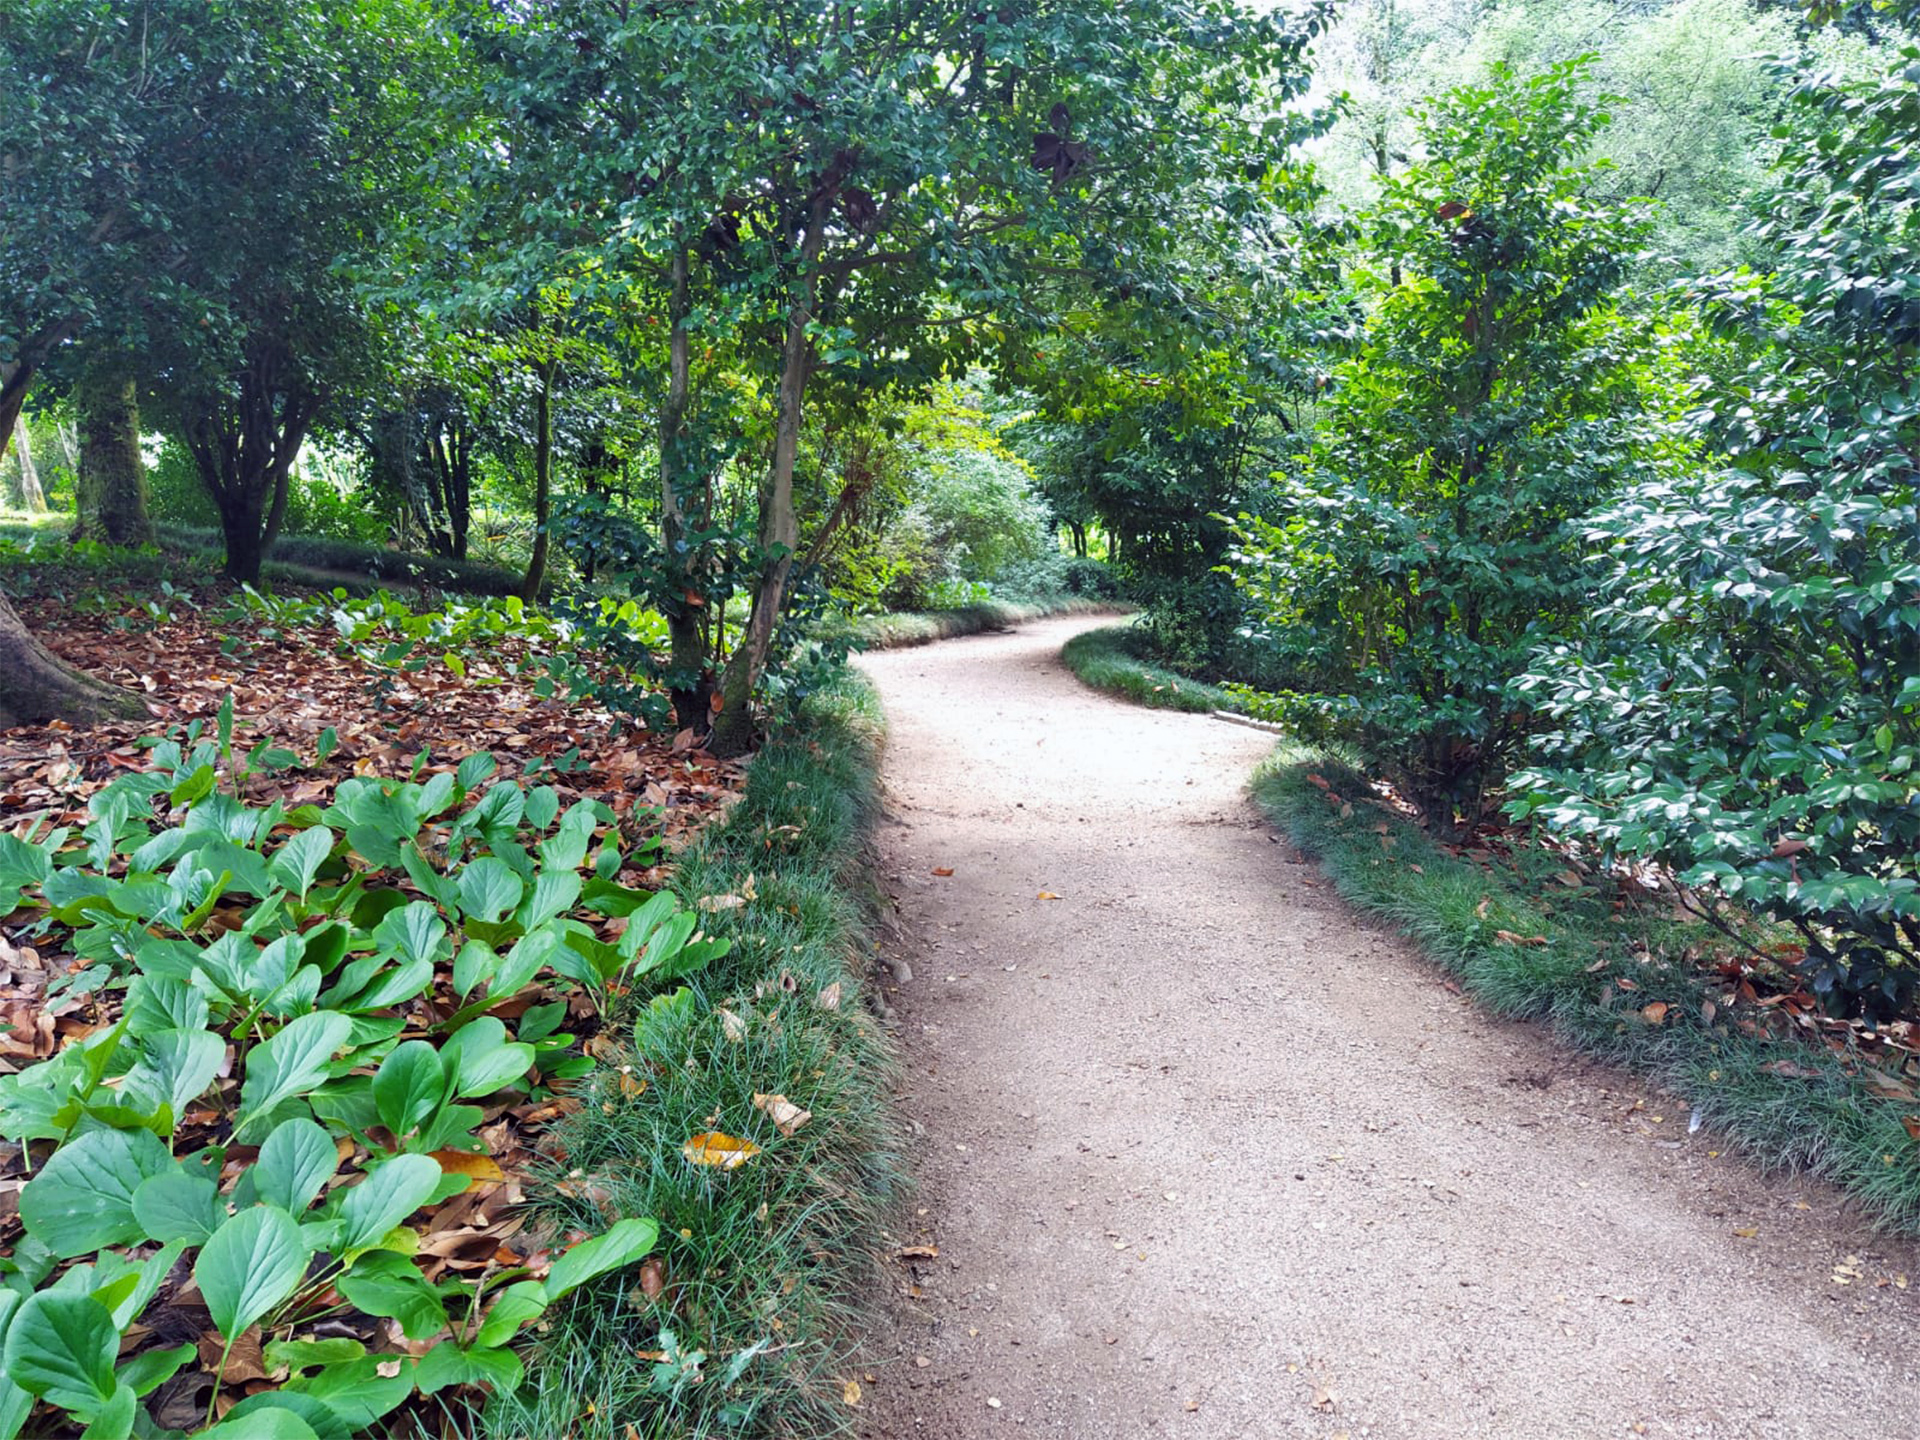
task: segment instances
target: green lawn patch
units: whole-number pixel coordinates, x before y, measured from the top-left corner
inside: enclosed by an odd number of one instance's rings
[[[885,1098],[894,1069],[889,1045],[861,998],[869,940],[859,858],[875,799],[881,721],[874,693],[852,672],[810,699],[799,731],[770,743],[753,764],[743,799],[678,865],[674,889],[705,913],[704,929],[734,942],[730,955],[689,980],[685,993],[619,1019],[610,1031],[627,1043],[605,1058],[564,1138],[566,1161],[539,1205],[580,1229],[599,1230],[611,1216],[653,1216],[662,1228],[656,1263],[560,1317],[531,1361],[532,1394],[499,1399],[489,1417],[491,1435],[626,1439],[630,1423],[641,1436],[843,1433],[854,1416],[841,1399],[856,1311],[872,1287],[873,1243],[902,1186],[900,1157]],[[693,1164],[684,1152],[691,1137],[716,1133],[761,1147],[735,1169]],[[765,1097],[780,1096],[812,1117],[796,1127]]]
[[[1252,788],[1261,804],[1326,871],[1347,900],[1394,923],[1480,1002],[1502,1015],[1546,1020],[1560,1036],[1586,1050],[1640,1070],[1679,1095],[1762,1167],[1803,1170],[1837,1183],[1891,1231],[1920,1234],[1920,1148],[1907,1123],[1920,1127],[1913,1066],[1901,1067],[1906,1053],[1840,1030],[1796,1028],[1784,1005],[1758,1006],[1739,992],[1742,972],[1716,973],[1700,956],[1741,960],[1734,945],[1709,927],[1649,907],[1616,909],[1613,881],[1571,870],[1564,855],[1520,842],[1507,852],[1453,853],[1382,802],[1361,776],[1327,757],[1284,748],[1257,774]],[[1751,978],[1765,980],[1762,960]]]
[[[1219,688],[1169,670],[1155,662],[1148,635],[1126,624],[1087,632],[1070,640],[1061,652],[1064,663],[1084,684],[1142,705],[1198,713],[1224,710],[1239,713],[1243,708],[1236,698]]]

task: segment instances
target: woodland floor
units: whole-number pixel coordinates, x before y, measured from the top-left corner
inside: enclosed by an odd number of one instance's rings
[[[1496,1437],[1535,1440],[1606,1436],[1818,1437],[1913,1434],[1920,1356],[1920,1247],[1873,1233],[1828,1187],[1789,1176],[1762,1177],[1708,1129],[1689,1134],[1686,1103],[1559,1047],[1542,1027],[1490,1019],[1386,930],[1356,917],[1255,813],[1243,786],[1271,739],[1212,719],[1133,708],[1084,690],[1056,660],[1062,642],[1104,620],[1077,618],[866,659],[891,720],[882,868],[896,907],[886,953],[912,970],[893,988],[921,1188],[861,1406],[863,1436],[957,1440],[1000,1433],[1076,1437]]]

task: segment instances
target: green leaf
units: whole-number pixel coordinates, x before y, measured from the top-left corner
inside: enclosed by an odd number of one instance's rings
[[[291,1296],[304,1277],[311,1253],[291,1215],[275,1206],[257,1205],[230,1218],[203,1247],[192,1271],[213,1322],[229,1342]]]
[[[197,1440],[213,1435],[222,1440],[302,1440],[309,1435],[318,1440],[353,1440],[353,1432],[345,1421],[320,1399],[303,1393],[283,1389],[263,1391],[238,1402],[222,1423]],[[304,1427],[293,1429],[276,1428],[284,1426]],[[230,1427],[235,1427],[231,1437],[227,1434]]]
[[[68,1411],[90,1413],[114,1395],[119,1385],[114,1369],[121,1337],[106,1306],[89,1295],[57,1290],[39,1292],[25,1301],[9,1324],[0,1360],[9,1379],[26,1391]]]
[[[304,1416],[282,1400],[279,1393],[270,1391],[241,1401],[220,1424],[200,1433],[198,1440],[349,1440],[351,1433],[343,1426],[336,1431],[322,1431],[309,1416]]]
[[[494,756],[489,752],[481,751],[469,755],[460,762],[455,772],[457,782],[462,790],[471,791],[495,773],[497,766]]]
[[[252,1173],[259,1200],[278,1207],[297,1218],[312,1204],[338,1169],[338,1153],[334,1142],[320,1125],[302,1116],[280,1122],[262,1145]]]
[[[184,1113],[192,1101],[204,1093],[213,1080],[226,1056],[226,1043],[218,1035],[203,1029],[171,1029],[148,1033],[139,1043],[144,1053],[122,1082],[122,1095],[130,1100],[139,1095],[155,1104],[166,1102],[176,1116]]]
[[[508,1042],[504,1023],[488,1015],[464,1026],[446,1041],[441,1052],[441,1058],[453,1075],[452,1093],[461,1096],[486,1096],[523,1079],[534,1063],[535,1055],[532,1045]]]
[[[383,1123],[396,1140],[403,1140],[428,1123],[449,1095],[447,1070],[434,1046],[422,1039],[402,1043],[382,1062],[372,1081],[372,1091]]]
[[[219,1204],[217,1187],[211,1179],[175,1169],[149,1177],[135,1191],[132,1197],[133,1212],[148,1237],[164,1242],[179,1240],[192,1245],[202,1244],[219,1226],[225,1215]]]
[[[243,1143],[260,1129],[277,1105],[315,1088],[327,1078],[331,1058],[346,1042],[353,1029],[352,1018],[336,1012],[320,1011],[298,1017],[248,1053],[239,1122],[235,1126],[235,1139]]]
[[[399,1373],[388,1377],[379,1374],[379,1366],[392,1363],[389,1357],[369,1355],[362,1359],[324,1367],[313,1375],[293,1378],[283,1388],[282,1393],[307,1394],[321,1401],[355,1433],[369,1428],[405,1401],[413,1390],[412,1363],[403,1363]]]
[[[138,1396],[145,1396],[174,1375],[185,1365],[197,1359],[197,1349],[193,1344],[187,1343],[172,1348],[147,1350],[122,1363],[116,1372],[120,1383],[128,1387]]]
[[[384,917],[373,931],[373,941],[381,950],[409,962],[438,963],[444,956],[447,944],[447,928],[434,906],[422,901],[414,901]]]
[[[20,1193],[20,1217],[28,1232],[58,1257],[69,1258],[109,1246],[136,1243],[145,1234],[132,1206],[132,1196],[146,1179],[174,1168],[175,1163],[164,1145],[149,1131],[93,1130],[59,1149]]]
[[[325,826],[315,826],[302,831],[282,846],[270,863],[269,872],[272,879],[304,900],[312,885],[320,867],[328,858],[336,841],[334,833]]]
[[[268,1342],[264,1347],[263,1354],[268,1370],[284,1369],[295,1374],[326,1365],[357,1360],[367,1353],[365,1345],[353,1338],[335,1337],[321,1340],[284,1340]]]
[[[462,907],[467,914],[488,923],[495,923],[518,906],[524,893],[524,886],[518,876],[496,857],[486,856],[474,861],[462,870],[459,877],[459,890]]]
[[[316,745],[316,763],[323,764],[339,747],[339,738],[335,727],[328,726],[319,735]]]
[[[415,1368],[415,1384],[422,1395],[429,1395],[452,1385],[488,1385],[498,1392],[516,1389],[525,1375],[522,1362],[512,1350],[501,1347],[462,1349],[451,1339],[435,1346],[419,1359]]]
[[[497,1297],[473,1339],[476,1346],[494,1346],[508,1343],[527,1325],[541,1316],[551,1303],[544,1285],[534,1281],[521,1281],[509,1286]]]
[[[92,1421],[82,1433],[81,1440],[129,1440],[133,1427],[138,1406],[138,1396],[128,1385],[120,1384],[109,1400],[97,1410]]]
[[[546,1291],[551,1300],[561,1299],[572,1290],[605,1273],[638,1262],[652,1250],[658,1238],[659,1226],[655,1220],[643,1218],[628,1218],[618,1222],[601,1235],[580,1242],[553,1261],[545,1282]]]
[[[425,1155],[402,1155],[388,1161],[348,1191],[341,1209],[342,1230],[340,1250],[349,1256],[373,1247],[431,1196],[443,1178],[440,1164]]]
[[[427,1339],[448,1325],[444,1298],[420,1276],[411,1261],[402,1256],[376,1251],[362,1257],[337,1283],[343,1297],[368,1315],[397,1320],[408,1340]]]

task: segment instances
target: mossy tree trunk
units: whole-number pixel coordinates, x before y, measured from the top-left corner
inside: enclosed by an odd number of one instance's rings
[[[136,389],[132,378],[112,372],[88,376],[76,390],[80,447],[74,539],[123,546],[154,544],[155,535],[149,511],[144,463],[141,451]]]
[[[688,459],[693,449],[686,432],[691,401],[690,254],[683,242],[677,246],[671,260],[670,337],[668,391],[660,412],[659,436],[663,561],[667,574],[662,603],[670,638],[670,656],[666,680],[679,727],[701,729],[709,724],[714,680],[702,611],[705,607],[699,548],[689,539],[689,530],[705,528],[707,507],[700,505],[698,515],[688,516],[688,503],[697,499],[696,483],[704,478],[693,474]]]
[[[553,457],[552,394],[557,364],[547,360],[538,369],[539,388],[536,395],[535,423],[533,516],[535,528],[532,548],[527,569],[520,588],[520,598],[527,604],[537,603],[544,585],[550,546],[549,527],[551,516],[552,465]]]
[[[59,720],[80,723],[109,716],[137,716],[143,709],[137,695],[94,679],[66,664],[42,645],[26,627],[4,594],[0,591],[0,729]]]

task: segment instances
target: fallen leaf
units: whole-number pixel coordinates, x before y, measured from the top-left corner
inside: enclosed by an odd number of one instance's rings
[[[1523,936],[1511,931],[1500,929],[1495,932],[1496,939],[1508,944],[1532,947],[1545,947],[1551,942],[1544,935]]]
[[[732,1043],[741,1043],[747,1038],[747,1027],[745,1021],[728,1007],[718,1007],[716,1013],[720,1019],[725,1038]]]
[[[753,1105],[768,1115],[783,1136],[791,1136],[812,1118],[812,1113],[794,1104],[783,1094],[766,1094],[756,1093],[753,1098]]]
[[[938,1246],[933,1244],[903,1246],[894,1252],[894,1259],[937,1259],[940,1253]]]
[[[693,1164],[730,1171],[742,1165],[760,1151],[760,1147],[748,1140],[730,1136],[720,1132],[703,1132],[689,1138],[683,1146],[683,1156]]]
[[[641,1264],[639,1271],[639,1281],[642,1294],[650,1301],[657,1301],[664,1292],[666,1280],[664,1263],[659,1256],[650,1257]]]
[[[1037,897],[1040,901],[1060,900],[1062,897],[1056,893],[1045,891],[1039,891]]]
[[[464,1175],[471,1179],[485,1183],[502,1183],[506,1177],[500,1166],[489,1155],[448,1149],[432,1152],[430,1158],[438,1162],[444,1172]]]
[[[862,1390],[858,1380],[848,1379],[843,1383],[842,1397],[843,1403],[850,1407],[858,1406],[861,1402],[862,1396]]]
[[[840,1007],[842,996],[842,985],[838,980],[819,990],[816,999],[817,1008],[829,1011],[837,1011]]]
[[[1316,1388],[1311,1404],[1312,1408],[1317,1411],[1331,1412],[1337,1408],[1337,1395],[1325,1386]]]
[[[1751,1239],[1758,1235],[1758,1226],[1749,1226],[1736,1228],[1731,1232],[1736,1238]]]
[[[1664,1002],[1656,1001],[1644,1007],[1641,1012],[1642,1016],[1651,1024],[1657,1026],[1661,1025],[1667,1016],[1670,1007]]]
[[[707,913],[718,913],[742,909],[748,901],[743,895],[730,893],[719,895],[711,895],[699,897],[696,903],[700,910]]]
[[[954,873],[953,867],[934,867],[931,872],[934,876],[941,877],[951,877]]]

